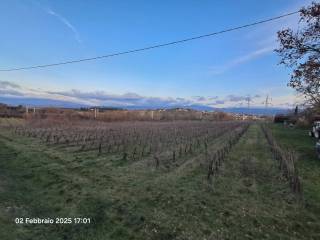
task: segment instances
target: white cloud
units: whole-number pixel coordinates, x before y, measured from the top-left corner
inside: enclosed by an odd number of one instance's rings
[[[4,81],[0,81],[0,96],[3,96],[19,98],[32,98],[58,100],[92,106],[110,106],[119,107],[142,106],[148,108],[174,107],[181,106],[186,107],[194,105],[197,105],[213,107],[236,107],[247,106],[248,99],[250,102],[250,107],[260,107],[264,106],[265,92],[253,96],[249,95],[230,95],[222,97],[214,96],[196,96],[188,98],[160,97],[144,96],[134,93],[114,94],[103,91],[95,91],[87,92],[74,89],[67,91],[47,91],[39,89],[26,88],[15,83]],[[270,102],[273,107],[292,107],[298,103],[302,103],[303,99],[292,94],[275,96]]]
[[[47,14],[51,15],[55,17],[67,27],[73,34],[75,39],[78,43],[82,43],[82,41],[78,32],[76,28],[71,24],[69,20],[64,17],[51,9],[47,8],[49,9],[46,9]]]
[[[4,89],[13,88],[20,88],[20,86],[14,83],[7,81],[0,81],[0,88]]]
[[[266,24],[261,25],[258,27],[251,30],[245,37],[246,40],[256,46],[257,50],[254,50],[242,56],[235,58],[224,64],[220,66],[214,66],[209,68],[209,72],[214,75],[218,75],[224,73],[233,68],[237,66],[258,58],[270,53],[278,47],[277,38],[277,33],[278,31],[286,28],[297,29],[299,21],[299,14],[295,14]],[[305,0],[301,1],[298,1],[289,7],[275,15],[280,15],[291,12],[299,10],[301,7],[310,5],[313,0]]]
[[[271,53],[274,49],[274,47],[268,46],[269,47],[264,47],[251,52],[247,54],[236,58],[220,66],[216,66],[210,67],[210,73],[216,75],[221,74],[227,71],[232,68],[245,63],[262,56],[266,54]]]
[[[283,18],[277,20],[260,26],[254,30],[249,33],[246,38],[251,42],[256,42],[258,47],[272,47],[277,48],[278,45],[277,40],[277,32],[286,28],[290,28],[294,30],[298,29],[300,16],[298,13],[293,15]],[[299,10],[300,9],[305,6],[309,6],[314,0],[299,0],[301,1],[296,1],[291,4],[289,8],[279,11],[276,15],[281,15]]]

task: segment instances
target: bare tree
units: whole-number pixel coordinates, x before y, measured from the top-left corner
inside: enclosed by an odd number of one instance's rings
[[[320,3],[313,2],[310,6],[302,8],[300,11],[299,29],[295,31],[289,28],[278,32],[278,40],[280,44],[279,48],[275,50],[280,56],[281,60],[280,64],[282,64],[293,69],[290,82],[289,81],[288,86],[292,87],[305,96],[307,103],[317,109],[320,109]]]

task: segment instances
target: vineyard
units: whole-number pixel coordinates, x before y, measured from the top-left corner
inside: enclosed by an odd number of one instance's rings
[[[214,165],[221,165],[222,159],[248,127],[248,123],[238,122],[194,122],[190,121],[172,122],[162,122],[158,123],[152,122],[98,123],[93,121],[83,122],[75,122],[69,125],[66,123],[48,127],[46,122],[41,122],[35,121],[23,126],[11,126],[16,135],[38,139],[42,143],[55,148],[75,153],[88,152],[96,156],[107,155],[117,155],[123,160],[127,160],[131,162],[148,159],[148,164],[158,168],[162,167],[167,169],[181,165],[187,156],[204,154],[203,165],[206,161],[210,166]],[[218,139],[222,139],[218,148],[210,149],[210,144]]]
[[[319,224],[317,215],[319,204],[309,199],[318,199],[310,189],[311,183],[306,176],[306,167],[301,164],[298,154],[289,147],[279,143],[273,127],[269,124],[262,124],[240,121],[184,121],[104,122],[89,120],[61,121],[0,119],[0,153],[1,159],[0,184],[0,222],[7,230],[0,233],[0,239],[54,239],[262,239],[316,239]],[[84,217],[93,219],[91,225],[60,225],[21,226],[18,232],[11,220],[19,216],[30,217]]]

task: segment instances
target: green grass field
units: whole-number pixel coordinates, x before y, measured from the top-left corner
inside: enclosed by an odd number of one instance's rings
[[[209,184],[206,179],[206,172],[198,162],[200,156],[191,156],[180,166],[169,170],[149,168],[144,161],[130,162],[116,155],[97,155],[90,152],[73,153],[53,147],[46,146],[30,138],[19,137],[6,130],[0,130],[0,239],[55,239],[102,239],[164,239],[279,239],[320,239],[320,163],[314,152],[314,141],[308,137],[305,130],[285,128],[281,125],[271,125],[272,131],[278,142],[282,145],[296,150],[299,155],[298,169],[302,179],[303,197],[299,199],[291,193],[288,184],[279,171],[277,162],[273,158],[259,124],[253,124],[229,153],[213,183]],[[92,220],[90,224],[19,225],[14,222],[15,217],[86,217]],[[214,148],[220,142],[213,142],[210,147]]]
[[[303,187],[304,193],[304,197],[306,208],[312,210],[316,215],[320,216],[320,163],[320,159],[317,158],[315,151],[315,139],[308,136],[308,129],[289,129],[285,128],[281,125],[274,124],[272,127],[273,133],[276,138],[283,146],[293,149],[297,152],[299,156],[299,160],[297,163],[299,174],[302,178]]]

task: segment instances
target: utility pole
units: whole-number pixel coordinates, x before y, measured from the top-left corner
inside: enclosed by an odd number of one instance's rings
[[[269,95],[267,95],[265,101],[265,108],[267,109],[268,108],[269,100]]]
[[[265,107],[268,108],[269,106],[270,104],[271,106],[271,100],[272,100],[269,96],[268,94],[266,97],[265,103]]]
[[[250,108],[251,97],[249,96],[246,98],[248,109]]]
[[[267,94],[266,98],[264,104],[265,102],[265,107],[266,113],[267,115],[267,110],[270,104],[271,104],[271,100],[272,100],[269,96],[269,94]]]
[[[26,104],[26,108],[25,111],[26,109],[25,115],[26,113],[26,119],[28,116],[28,106]]]

